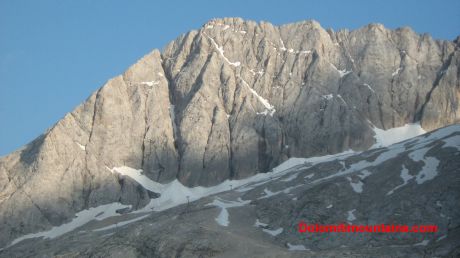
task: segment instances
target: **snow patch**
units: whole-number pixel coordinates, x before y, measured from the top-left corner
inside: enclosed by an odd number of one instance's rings
[[[357,210],[355,209],[348,211],[347,220],[348,221],[350,222],[356,220],[356,218],[354,214],[353,213]]]
[[[429,245],[427,244],[431,241],[427,239],[425,240],[424,240],[418,243],[413,245],[414,246],[424,246]]]
[[[243,78],[239,77],[243,83],[249,90],[261,103],[266,109],[262,112],[258,112],[257,114],[267,115],[273,116],[273,115],[276,111],[273,105],[270,104],[267,99],[266,99],[261,96],[253,89],[249,86],[249,85]]]
[[[351,177],[347,177],[347,179],[349,182],[351,186],[356,193],[362,193],[363,189],[362,190],[363,184],[363,182],[359,180],[357,183],[354,183]]]
[[[304,177],[304,178],[309,179],[310,179],[316,174],[313,173],[311,174],[310,174]]]
[[[210,40],[214,46],[215,47],[222,57],[228,64],[233,66],[236,67],[240,66],[241,63],[239,62],[232,62],[224,55],[224,51],[223,47],[218,45],[214,40],[214,39],[210,37],[205,34]]]
[[[417,175],[416,180],[417,184],[422,184],[427,181],[431,180],[436,177],[438,173],[437,168],[440,162],[437,158],[433,157],[425,157],[426,154],[429,149],[430,148],[424,148],[413,151],[409,155],[409,156],[414,162],[423,161],[424,165]]]
[[[393,77],[399,74],[402,69],[400,66],[399,68],[398,68],[392,73],[392,77]]]
[[[326,95],[322,95],[321,97],[327,100],[329,100],[333,98],[333,94],[328,94]]]
[[[260,222],[259,219],[256,219],[256,221],[254,225],[256,227],[264,227],[268,226],[268,224]]]
[[[159,81],[147,81],[145,82],[140,82],[140,84],[145,85],[152,87],[152,86],[160,84],[159,83]]]
[[[79,142],[75,142],[79,147],[81,150],[85,151],[86,149],[86,147],[85,146],[80,144]]]
[[[372,92],[375,93],[375,91],[369,84],[365,83],[362,85],[365,86]]]
[[[271,191],[266,188],[264,190],[264,195],[258,198],[259,199],[263,199],[271,197],[282,193],[287,194],[289,194],[291,190],[292,190],[301,186],[303,186],[303,184],[298,185],[294,186],[293,186],[286,188],[283,190],[278,191],[274,192]]]
[[[287,50],[282,39],[280,37],[281,47],[280,49],[283,51],[286,51]]]
[[[287,243],[288,249],[290,251],[304,251],[309,250],[303,245],[292,245],[289,243]]]
[[[119,203],[110,203],[112,204],[107,204],[81,211],[75,214],[75,218],[71,221],[62,225],[54,227],[47,231],[35,233],[28,234],[20,237],[12,241],[8,247],[12,246],[24,240],[29,239],[41,237],[45,239],[53,239],[71,231],[79,227],[84,225],[93,220],[101,221],[107,218],[120,215],[116,211],[120,209],[127,208],[131,208],[131,205],[126,205]]]
[[[449,137],[448,139],[444,139],[443,141],[444,143],[442,147],[445,148],[451,147],[455,148],[460,151],[460,135],[455,135],[457,136]]]
[[[229,224],[229,214],[227,210],[227,208],[244,206],[245,205],[250,203],[252,201],[248,200],[244,201],[240,198],[236,201],[228,201],[217,198],[211,203],[205,205],[208,206],[212,206],[210,205],[216,206],[221,208],[221,211],[218,216],[215,220],[219,225],[227,227]]]
[[[261,199],[268,198],[277,194],[281,192],[282,191],[277,192],[273,192],[269,190],[266,188],[265,187],[264,192],[265,195],[257,199]]]
[[[410,176],[408,169],[403,165],[400,176],[403,180],[404,181],[403,184],[397,186],[393,189],[391,190],[386,194],[387,196],[392,194],[398,189],[408,184],[409,180],[410,180],[415,177],[411,175]]]
[[[298,174],[299,173],[294,173],[296,174],[291,175],[288,177],[284,179],[280,180],[280,181],[284,182],[288,182],[293,180],[297,178]]]
[[[337,97],[346,105],[348,104],[346,102],[340,94],[337,94]]]
[[[263,231],[273,236],[276,236],[282,233],[283,232],[283,228],[279,228],[275,230],[263,229]]]
[[[374,138],[377,142],[370,148],[376,148],[389,146],[389,145],[409,139],[421,135],[427,132],[421,127],[419,123],[410,123],[412,124],[407,124],[401,127],[397,127],[386,130],[382,130],[371,124],[372,127],[375,134]]]
[[[103,231],[119,227],[129,224],[134,222],[139,221],[149,216],[151,214],[146,214],[148,215],[141,216],[133,219],[120,222],[114,224],[101,228],[95,229],[93,230],[94,232]]]
[[[447,233],[446,235],[444,235],[440,237],[435,241],[438,242],[446,238],[447,237]]]
[[[158,193],[163,191],[164,187],[163,185],[152,180],[146,176],[142,174],[142,170],[140,169],[135,169],[125,166],[121,166],[123,167],[115,167],[112,169],[106,168],[113,173],[118,173],[122,175],[127,176],[131,178],[140,184],[141,186],[150,191]]]
[[[363,189],[362,188],[364,184],[361,180],[365,179],[367,177],[372,174],[367,170],[363,170],[358,174],[357,175],[360,179],[357,183],[353,182],[353,181],[351,177],[347,177],[347,179],[350,183],[351,186],[356,193],[362,193]]]

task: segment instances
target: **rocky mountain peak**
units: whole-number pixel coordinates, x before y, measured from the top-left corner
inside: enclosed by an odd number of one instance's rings
[[[117,202],[132,204],[134,209],[144,206],[154,194],[114,172],[113,168],[124,166],[142,170],[144,176],[161,184],[177,180],[187,186],[212,186],[229,179],[240,179],[267,171],[291,157],[307,157],[337,153],[351,149],[357,151],[365,150],[375,144],[375,127],[384,130],[418,122],[427,131],[460,121],[459,90],[459,67],[460,55],[456,43],[418,35],[408,29],[390,30],[376,23],[356,30],[326,31],[314,20],[278,26],[265,22],[258,23],[237,18],[212,19],[201,28],[182,35],[167,45],[162,52],[155,50],[143,57],[123,74],[111,79],[72,112],[67,115],[42,136],[24,148],[0,159],[0,224],[7,233],[0,235],[0,244],[16,236],[61,224],[69,219],[77,211],[105,203]]]

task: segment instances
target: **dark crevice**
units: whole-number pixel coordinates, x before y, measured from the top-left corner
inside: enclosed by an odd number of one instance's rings
[[[446,61],[443,64],[438,71],[435,79],[433,83],[431,88],[426,95],[425,100],[422,105],[419,112],[414,116],[414,122],[422,121],[421,120],[423,116],[426,106],[431,99],[431,96],[433,92],[437,87],[438,86],[440,81],[443,77],[445,73],[444,71],[451,65],[452,60],[455,53],[455,51],[453,51],[449,56]]]
[[[215,120],[217,114],[218,108],[216,105],[213,110],[213,114],[211,120],[211,126],[210,131],[207,137],[207,140],[205,148],[203,153],[202,162],[202,168],[205,169],[205,157],[207,152],[208,146],[210,143],[210,139],[213,132],[213,129],[216,121]]]

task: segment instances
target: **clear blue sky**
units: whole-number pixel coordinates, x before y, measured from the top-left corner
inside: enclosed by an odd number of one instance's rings
[[[453,40],[460,32],[460,0],[430,1],[415,0],[309,1],[230,0],[222,1],[169,1],[61,0],[26,1],[22,0],[0,0],[0,157],[31,141],[84,100],[108,79],[123,72],[127,67],[152,49],[161,48],[182,33],[198,28],[213,17],[239,17],[258,21],[262,20],[280,24],[308,19],[316,19],[323,27],[336,29],[343,28],[355,29],[372,22],[380,22],[390,29],[408,25],[420,33],[428,32],[435,38]]]

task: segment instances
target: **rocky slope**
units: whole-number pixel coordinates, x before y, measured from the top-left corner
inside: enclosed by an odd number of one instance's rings
[[[27,257],[31,256],[48,257],[138,257],[457,257],[460,253],[460,207],[457,202],[460,197],[460,125],[454,125],[397,144],[360,153],[348,153],[311,159],[290,159],[272,172],[251,177],[247,180],[232,181],[235,187],[218,187],[222,192],[193,200],[189,205],[178,202],[166,210],[166,203],[155,202],[155,211],[146,211],[98,219],[72,230],[70,226],[61,226],[39,235],[28,235],[16,241],[14,245],[0,252],[0,257]],[[311,224],[333,224],[346,223],[356,225],[392,224],[399,225],[437,225],[439,231],[435,233],[300,233],[297,225],[301,221]],[[162,191],[162,198],[173,198],[172,192]],[[168,185],[180,193],[181,188],[176,185]],[[138,180],[141,185],[148,185],[148,180]],[[40,235],[53,239],[42,239]]]
[[[373,126],[386,129],[418,121],[424,129],[430,130],[459,121],[460,63],[459,39],[453,42],[432,39],[429,35],[419,35],[408,28],[390,30],[376,23],[354,31],[343,30],[336,32],[324,29],[314,20],[280,26],[230,18],[212,20],[199,29],[181,36],[166,46],[163,52],[155,50],[143,57],[123,74],[112,79],[79,106],[33,142],[0,160],[0,245],[27,233],[45,230],[68,221],[77,212],[91,207],[114,202],[130,204],[136,209],[144,206],[157,194],[140,186],[137,182],[113,172],[112,168],[124,165],[142,170],[149,179],[163,183],[176,179],[188,186],[211,186],[229,179],[241,179],[270,169],[290,157],[303,157],[335,153],[350,149],[365,150],[374,144]]]

